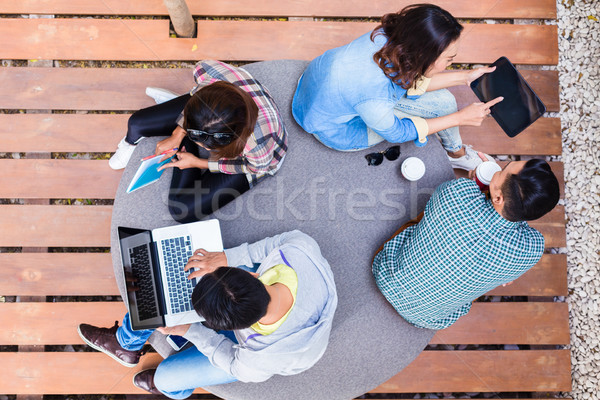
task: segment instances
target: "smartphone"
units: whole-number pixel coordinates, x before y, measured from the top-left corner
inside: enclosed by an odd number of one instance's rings
[[[171,346],[171,347],[177,351],[181,350],[189,341],[183,337],[182,336],[172,335],[168,335],[166,339],[166,340]]]
[[[513,137],[521,132],[544,114],[546,110],[545,106],[513,64],[505,57],[501,57],[490,66],[495,66],[496,70],[482,76],[470,84],[471,88],[481,102],[487,102],[501,96],[505,99],[491,108],[491,115],[509,137]]]

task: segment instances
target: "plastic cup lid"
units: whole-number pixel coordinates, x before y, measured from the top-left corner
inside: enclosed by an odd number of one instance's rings
[[[489,184],[492,178],[495,173],[501,170],[501,167],[496,163],[491,161],[487,161],[480,164],[476,170],[477,175],[480,180],[485,184]]]
[[[403,163],[401,167],[402,174],[407,180],[415,181],[423,177],[426,169],[423,161],[416,157],[408,157]]]

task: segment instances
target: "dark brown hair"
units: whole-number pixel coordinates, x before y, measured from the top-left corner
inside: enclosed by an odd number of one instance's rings
[[[238,156],[242,153],[248,139],[254,130],[258,115],[258,108],[250,94],[233,84],[223,81],[217,81],[198,90],[185,105],[184,112],[184,118],[183,129],[196,129],[211,133],[232,133],[234,137],[233,141],[225,145],[218,143],[211,135],[203,143],[207,148],[214,151],[215,158],[233,158]]]
[[[560,197],[560,187],[557,179],[546,160],[536,159],[531,159],[526,162],[524,166],[518,174],[509,174],[506,178],[501,187],[501,191],[504,199],[504,206],[502,210],[502,214],[505,219],[513,222],[534,220],[540,218],[554,208],[558,202]]]
[[[412,86],[414,82],[420,78],[450,44],[459,38],[463,28],[460,24],[450,13],[439,7],[431,4],[414,4],[406,7],[397,13],[390,13],[383,16],[380,25],[375,28],[371,35],[371,40],[380,35],[384,35],[387,39],[385,45],[373,55],[373,59],[383,71],[385,75],[395,83],[406,89]]]

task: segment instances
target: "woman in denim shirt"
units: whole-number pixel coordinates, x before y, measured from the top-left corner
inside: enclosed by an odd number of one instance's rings
[[[482,161],[477,152],[462,144],[458,125],[479,125],[490,112],[490,107],[503,99],[499,98],[486,103],[474,103],[459,111],[452,93],[443,88],[467,84],[494,68],[483,68],[442,73],[452,62],[457,53],[462,27],[451,14],[437,6],[428,4],[419,4],[406,7],[398,13],[385,14],[377,28],[344,46],[329,50],[311,62],[299,81],[292,105],[294,118],[306,131],[313,134],[326,146],[343,151],[362,150],[383,141],[398,143],[414,140],[424,146],[428,135],[437,133],[453,167],[472,170]]]

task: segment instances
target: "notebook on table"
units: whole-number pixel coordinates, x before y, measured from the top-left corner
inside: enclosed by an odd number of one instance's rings
[[[118,227],[118,234],[123,270],[123,283],[127,285],[126,276],[130,276],[135,279],[136,291],[127,291],[125,303],[129,311],[132,329],[136,330],[157,328],[163,326],[167,327],[204,321],[194,310],[191,301],[191,295],[198,279],[188,280],[187,275],[192,271],[186,272],[182,270],[195,250],[200,248],[213,252],[223,250],[219,220],[210,220],[172,226],[151,230],[123,227]]]

